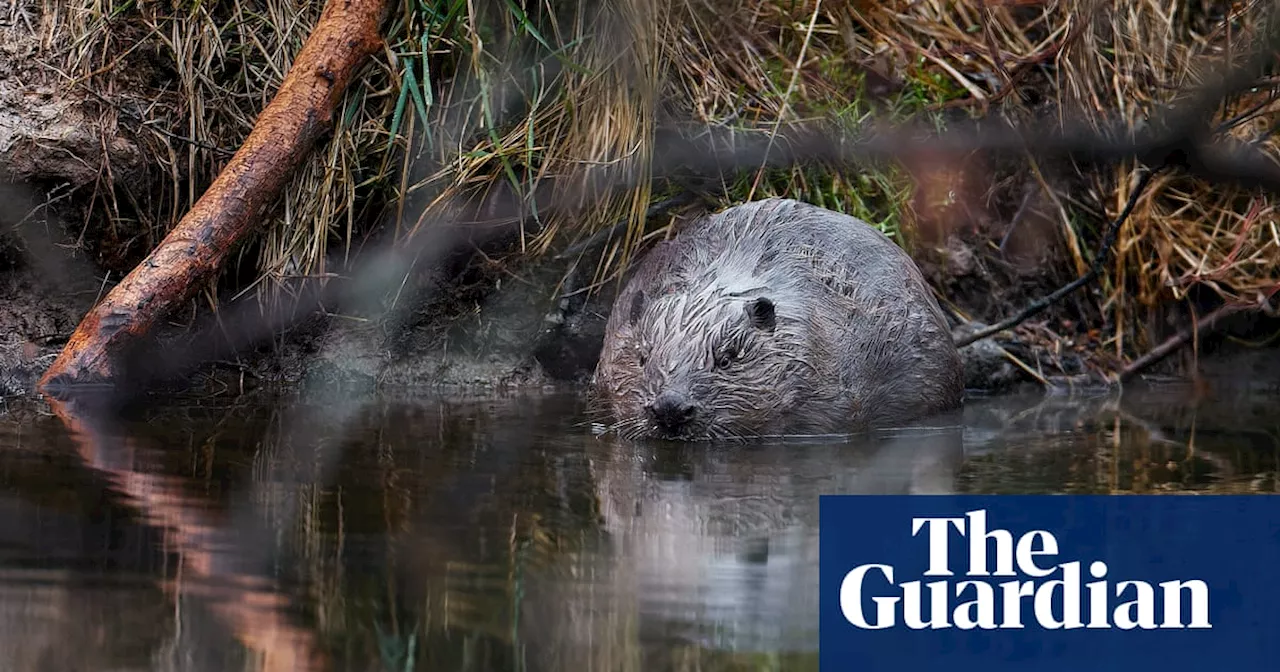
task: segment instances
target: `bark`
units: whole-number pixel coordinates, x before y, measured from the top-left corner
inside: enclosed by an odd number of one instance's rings
[[[390,0],[329,0],[311,36],[302,48],[270,104],[262,112],[248,138],[203,195],[164,240],[84,317],[62,351],[41,379],[39,388],[47,393],[63,388],[91,384],[116,384],[124,372],[122,363],[127,347],[149,334],[160,319],[192,298],[220,270],[231,249],[259,224],[297,167],[319,139],[332,128],[335,109],[353,76],[382,43],[379,27],[389,8]]]

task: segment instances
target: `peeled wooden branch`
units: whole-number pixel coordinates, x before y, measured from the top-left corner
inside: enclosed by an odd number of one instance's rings
[[[381,45],[380,25],[390,5],[389,0],[329,0],[313,32],[302,48],[270,104],[264,109],[247,139],[196,204],[160,244],[84,317],[69,341],[39,383],[43,392],[87,384],[115,384],[120,377],[121,361],[128,346],[149,333],[157,321],[188,300],[219,271],[232,248],[260,223],[292,174],[317,141],[333,125],[334,111],[354,74]]]

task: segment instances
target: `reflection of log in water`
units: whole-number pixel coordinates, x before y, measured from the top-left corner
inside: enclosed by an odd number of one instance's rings
[[[247,649],[260,655],[260,669],[272,672],[326,670],[329,666],[328,656],[319,649],[314,632],[294,622],[289,613],[291,599],[273,587],[261,568],[261,560],[251,550],[259,547],[246,541],[251,536],[241,525],[224,523],[211,515],[209,502],[188,492],[185,479],[139,469],[138,442],[115,431],[104,415],[88,404],[50,399],[52,408],[71,432],[84,462],[104,475],[113,487],[153,525],[164,533],[166,544],[180,557],[184,571],[194,575],[196,581],[178,580],[171,588],[181,593],[206,598],[212,611]]]

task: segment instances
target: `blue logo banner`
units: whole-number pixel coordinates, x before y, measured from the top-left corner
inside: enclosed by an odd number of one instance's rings
[[[1280,634],[1280,497],[1223,495],[1023,496],[821,496],[820,503],[820,666],[823,672],[842,670],[909,672],[944,669],[954,672],[1146,670],[1173,672],[1227,669],[1237,672],[1278,669],[1276,641]]]

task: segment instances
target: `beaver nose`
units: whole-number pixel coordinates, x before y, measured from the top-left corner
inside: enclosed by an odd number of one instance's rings
[[[696,406],[682,393],[670,390],[666,390],[659,394],[646,408],[652,419],[659,425],[666,429],[676,429],[690,422],[696,414]]]

